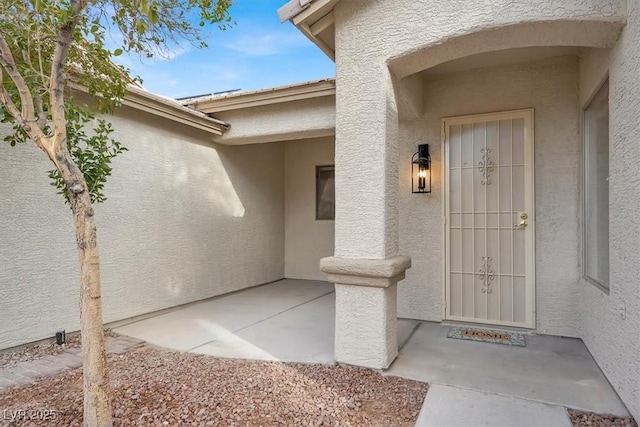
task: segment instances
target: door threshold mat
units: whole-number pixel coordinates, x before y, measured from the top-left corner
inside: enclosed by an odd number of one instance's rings
[[[482,342],[495,343],[507,345],[524,347],[526,346],[525,337],[522,333],[502,331],[486,329],[481,329],[455,326],[450,328],[447,337],[448,338],[477,341]]]

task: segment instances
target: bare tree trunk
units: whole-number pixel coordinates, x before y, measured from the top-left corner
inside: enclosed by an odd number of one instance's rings
[[[97,245],[94,211],[85,178],[67,151],[65,150],[57,154],[58,165],[67,189],[73,212],[80,267],[81,283],[81,294],[80,298],[83,371],[84,409],[84,426],[108,427],[112,426],[111,403],[109,392],[106,364],[106,354],[102,321],[99,255]]]
[[[66,82],[64,68],[72,43],[74,31],[79,21],[80,14],[87,4],[86,0],[70,0],[71,14],[69,21],[60,27],[52,60],[50,83],[51,111],[53,127],[53,135],[44,148],[59,171],[66,187],[73,212],[80,267],[81,283],[81,295],[80,300],[83,371],[84,410],[83,425],[93,427],[112,427],[111,407],[106,366],[106,356],[102,320],[99,259],[96,235],[96,227],[90,193],[84,176],[67,149],[67,140],[64,92]]]
[[[87,0],[70,0],[70,13],[67,20],[59,29],[52,61],[49,91],[51,99],[50,111],[52,116],[53,135],[47,137],[40,125],[45,125],[40,116],[36,117],[35,107],[30,89],[15,63],[12,51],[2,34],[0,34],[0,102],[29,136],[49,157],[59,171],[67,189],[73,213],[81,276],[81,296],[80,300],[83,372],[84,410],[84,426],[99,427],[112,427],[111,405],[106,368],[106,355],[102,321],[99,254],[97,247],[95,218],[89,191],[83,174],[68,151],[64,102],[65,77],[64,68],[81,12],[87,5]],[[20,109],[2,83],[5,71],[14,84],[20,96]]]

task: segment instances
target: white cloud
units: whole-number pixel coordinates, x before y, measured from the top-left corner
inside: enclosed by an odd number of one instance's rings
[[[190,51],[190,48],[187,46],[176,46],[171,48],[159,48],[155,50],[153,58],[149,58],[152,60],[159,61],[170,61]]]
[[[275,32],[258,35],[244,35],[233,41],[225,44],[223,46],[240,53],[250,56],[268,56],[290,51],[291,49],[305,44],[305,40],[298,34],[289,34],[281,32]]]

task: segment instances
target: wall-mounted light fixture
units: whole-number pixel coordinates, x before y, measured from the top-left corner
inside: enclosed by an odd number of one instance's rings
[[[429,144],[418,144],[418,150],[412,157],[412,193],[431,193],[431,158],[429,152]]]

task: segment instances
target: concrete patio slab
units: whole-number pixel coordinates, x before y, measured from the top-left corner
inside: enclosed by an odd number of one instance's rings
[[[333,363],[334,320],[331,315],[335,303],[333,294],[329,294],[295,307],[276,316],[268,318],[251,326],[236,331],[232,334],[228,334],[204,345],[193,349],[192,352],[206,354],[221,357],[302,362]]]
[[[435,384],[450,385],[605,414],[628,416],[627,410],[581,341],[577,339],[532,335],[526,337],[526,347],[517,347],[479,342],[450,339],[446,337],[450,326],[423,322],[401,350],[399,356],[386,373]]]
[[[333,293],[294,307],[278,315],[223,336],[204,345],[190,350],[195,353],[200,353],[220,357],[310,363],[334,363],[334,331],[335,297]],[[399,343],[405,342],[420,322],[401,319],[398,322],[398,333]]]
[[[222,296],[113,329],[116,333],[132,336],[162,347],[221,357],[311,363],[334,363],[334,339],[335,297],[332,284],[325,282],[286,279],[280,281]],[[398,323],[398,340],[400,345],[406,342],[420,322],[400,319]]]
[[[398,335],[399,351],[407,343],[412,335],[422,322],[414,320],[408,319],[398,319]]]
[[[572,425],[564,407],[527,400],[509,396],[505,396],[483,392],[438,385],[432,385],[429,390],[415,427],[511,427],[515,426],[524,427],[568,427]]]
[[[241,291],[180,308],[173,311],[116,328],[113,332],[135,337],[160,346],[184,351],[188,351],[229,334],[259,322],[317,298],[333,293],[333,285],[326,282],[298,280],[282,280],[273,283]]]

